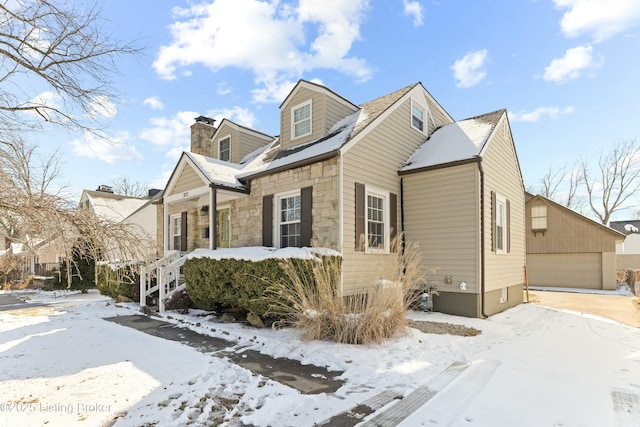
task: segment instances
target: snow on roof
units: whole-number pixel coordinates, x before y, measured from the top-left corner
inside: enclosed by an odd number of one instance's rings
[[[211,183],[222,186],[233,188],[244,189],[244,185],[238,181],[237,176],[244,166],[193,153],[189,152],[183,153],[188,156],[209,181]]]
[[[241,248],[222,248],[213,250],[207,249],[197,249],[187,255],[187,259],[194,258],[209,258],[218,260],[223,259],[239,259],[251,261],[259,261],[267,259],[287,259],[291,258],[302,259],[317,259],[317,255],[324,256],[342,256],[339,252],[331,249],[307,247],[299,248],[290,247],[278,249],[269,247],[243,247]]]
[[[149,199],[117,195],[96,191],[89,191],[85,190],[84,192],[92,207],[94,212],[97,216],[105,219],[119,222],[123,220],[146,203]]]
[[[486,115],[468,119],[445,125],[438,129],[421,145],[400,170],[407,171],[474,158],[478,157],[488,138],[496,124],[497,120],[487,120],[489,115],[493,113]]]
[[[256,174],[273,170],[304,160],[308,159],[335,151],[341,148],[350,137],[356,125],[361,117],[361,111],[358,111],[341,120],[331,127],[326,136],[302,145],[295,146],[279,152],[273,160],[268,161],[265,154],[270,151],[266,149],[262,156],[255,159],[256,161],[249,163],[245,171],[238,176],[240,178],[245,178]]]

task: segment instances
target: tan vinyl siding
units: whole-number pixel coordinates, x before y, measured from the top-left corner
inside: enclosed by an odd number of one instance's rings
[[[232,155],[231,160],[235,163],[239,163],[244,157],[269,143],[272,140],[265,138],[261,138],[253,134],[245,132],[239,132],[239,143],[234,151],[232,145]]]
[[[526,205],[527,254],[542,253],[567,253],[590,252],[615,252],[616,237],[611,231],[588,219],[567,209],[561,208],[536,197]],[[531,228],[531,209],[535,206],[547,206],[547,228],[545,232],[540,231],[534,232]],[[618,239],[622,239],[622,235]]]
[[[525,246],[525,231],[524,190],[514,145],[511,140],[507,119],[503,118],[493,135],[482,161],[485,180],[484,205],[485,247],[485,291],[489,291],[517,285],[524,284]],[[498,254],[492,251],[492,228],[491,191],[509,200],[510,206],[510,253]]]
[[[410,127],[410,100],[407,99],[361,140],[343,155],[343,292],[347,295],[377,279],[383,277],[385,273],[379,266],[390,260],[393,255],[379,254],[367,254],[355,251],[355,183],[357,182],[399,195],[399,179],[397,171],[424,140],[426,136]],[[393,225],[399,227],[400,215],[399,196],[398,199],[398,224]]]
[[[261,138],[255,134],[244,130],[238,127],[229,125],[225,122],[218,130],[211,144],[211,152],[205,155],[219,160],[219,141],[228,137],[232,138],[230,146],[231,151],[230,156],[230,162],[235,163],[239,163],[245,156],[270,142],[267,137]]]
[[[442,108],[432,97],[428,96],[427,100],[429,112],[428,113],[428,132],[429,134],[433,133],[436,129],[444,125],[453,122]]]
[[[179,176],[173,189],[169,195],[178,194],[204,185],[203,181],[190,165],[186,164],[183,170]]]
[[[326,97],[326,108],[324,130],[325,135],[329,130],[334,125],[341,120],[357,111],[357,109],[352,106],[345,105],[343,102],[338,102],[337,100],[330,97]]]
[[[284,149],[307,142],[322,137],[325,133],[325,120],[324,113],[326,106],[326,95],[306,88],[301,88],[289,101],[287,104],[283,105],[281,112],[281,136],[282,148]],[[292,108],[300,105],[311,100],[312,134],[292,140],[291,126],[292,120],[291,114]]]
[[[219,142],[225,138],[230,137],[230,147],[231,151],[230,156],[230,162],[236,162],[239,160],[235,160],[239,155],[239,132],[232,127],[224,124],[218,129],[212,141],[211,146],[211,152],[205,156],[216,158],[219,159]]]
[[[440,292],[479,293],[480,252],[479,244],[479,175],[476,163],[407,175],[403,176],[405,227],[405,235],[408,242],[414,242],[419,245],[424,265],[428,270],[435,269],[428,279],[437,285]],[[468,285],[466,291],[460,289],[460,282],[464,282]],[[445,284],[445,276],[451,276],[452,284]]]

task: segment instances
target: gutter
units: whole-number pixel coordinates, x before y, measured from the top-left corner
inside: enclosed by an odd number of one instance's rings
[[[400,204],[401,226],[401,234],[400,232],[401,240],[401,245],[400,249],[402,255],[404,255],[406,246],[405,225],[404,199],[404,190],[403,179],[401,176],[400,181]]]
[[[271,169],[267,169],[254,173],[242,174],[238,176],[238,179],[243,181],[248,180],[252,180],[264,176],[308,165],[333,158],[340,154],[340,149],[336,149],[328,152],[311,157],[285,164]],[[281,159],[275,159],[276,161]]]
[[[485,191],[484,184],[484,172],[481,159],[479,158],[477,163],[480,177],[480,240],[481,262],[481,314],[484,319],[490,317],[485,312],[485,224],[484,205],[485,207],[484,198]]]

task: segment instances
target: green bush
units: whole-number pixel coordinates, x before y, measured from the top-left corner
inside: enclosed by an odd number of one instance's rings
[[[263,317],[268,311],[270,302],[264,296],[265,290],[275,283],[287,282],[291,280],[285,273],[282,267],[282,259],[269,259],[258,261],[231,259],[190,258],[185,263],[183,269],[187,291],[195,307],[208,310],[218,307],[235,309],[256,314]],[[298,259],[290,259],[295,269],[299,269],[301,274],[308,277],[312,274],[311,263]]]
[[[102,295],[105,295],[115,299],[119,297],[125,297],[135,301],[139,301],[139,288],[140,278],[139,273],[136,267],[130,266],[114,269],[108,265],[98,265],[96,268],[98,273],[96,286]]]

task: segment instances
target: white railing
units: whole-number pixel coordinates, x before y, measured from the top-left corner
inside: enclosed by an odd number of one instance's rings
[[[140,278],[140,307],[146,307],[146,298],[156,292],[159,292],[158,301],[158,309],[162,314],[165,310],[165,302],[175,293],[185,288],[181,272],[181,268],[186,260],[186,257],[180,257],[179,251],[167,251],[164,256],[148,266],[141,267]]]

